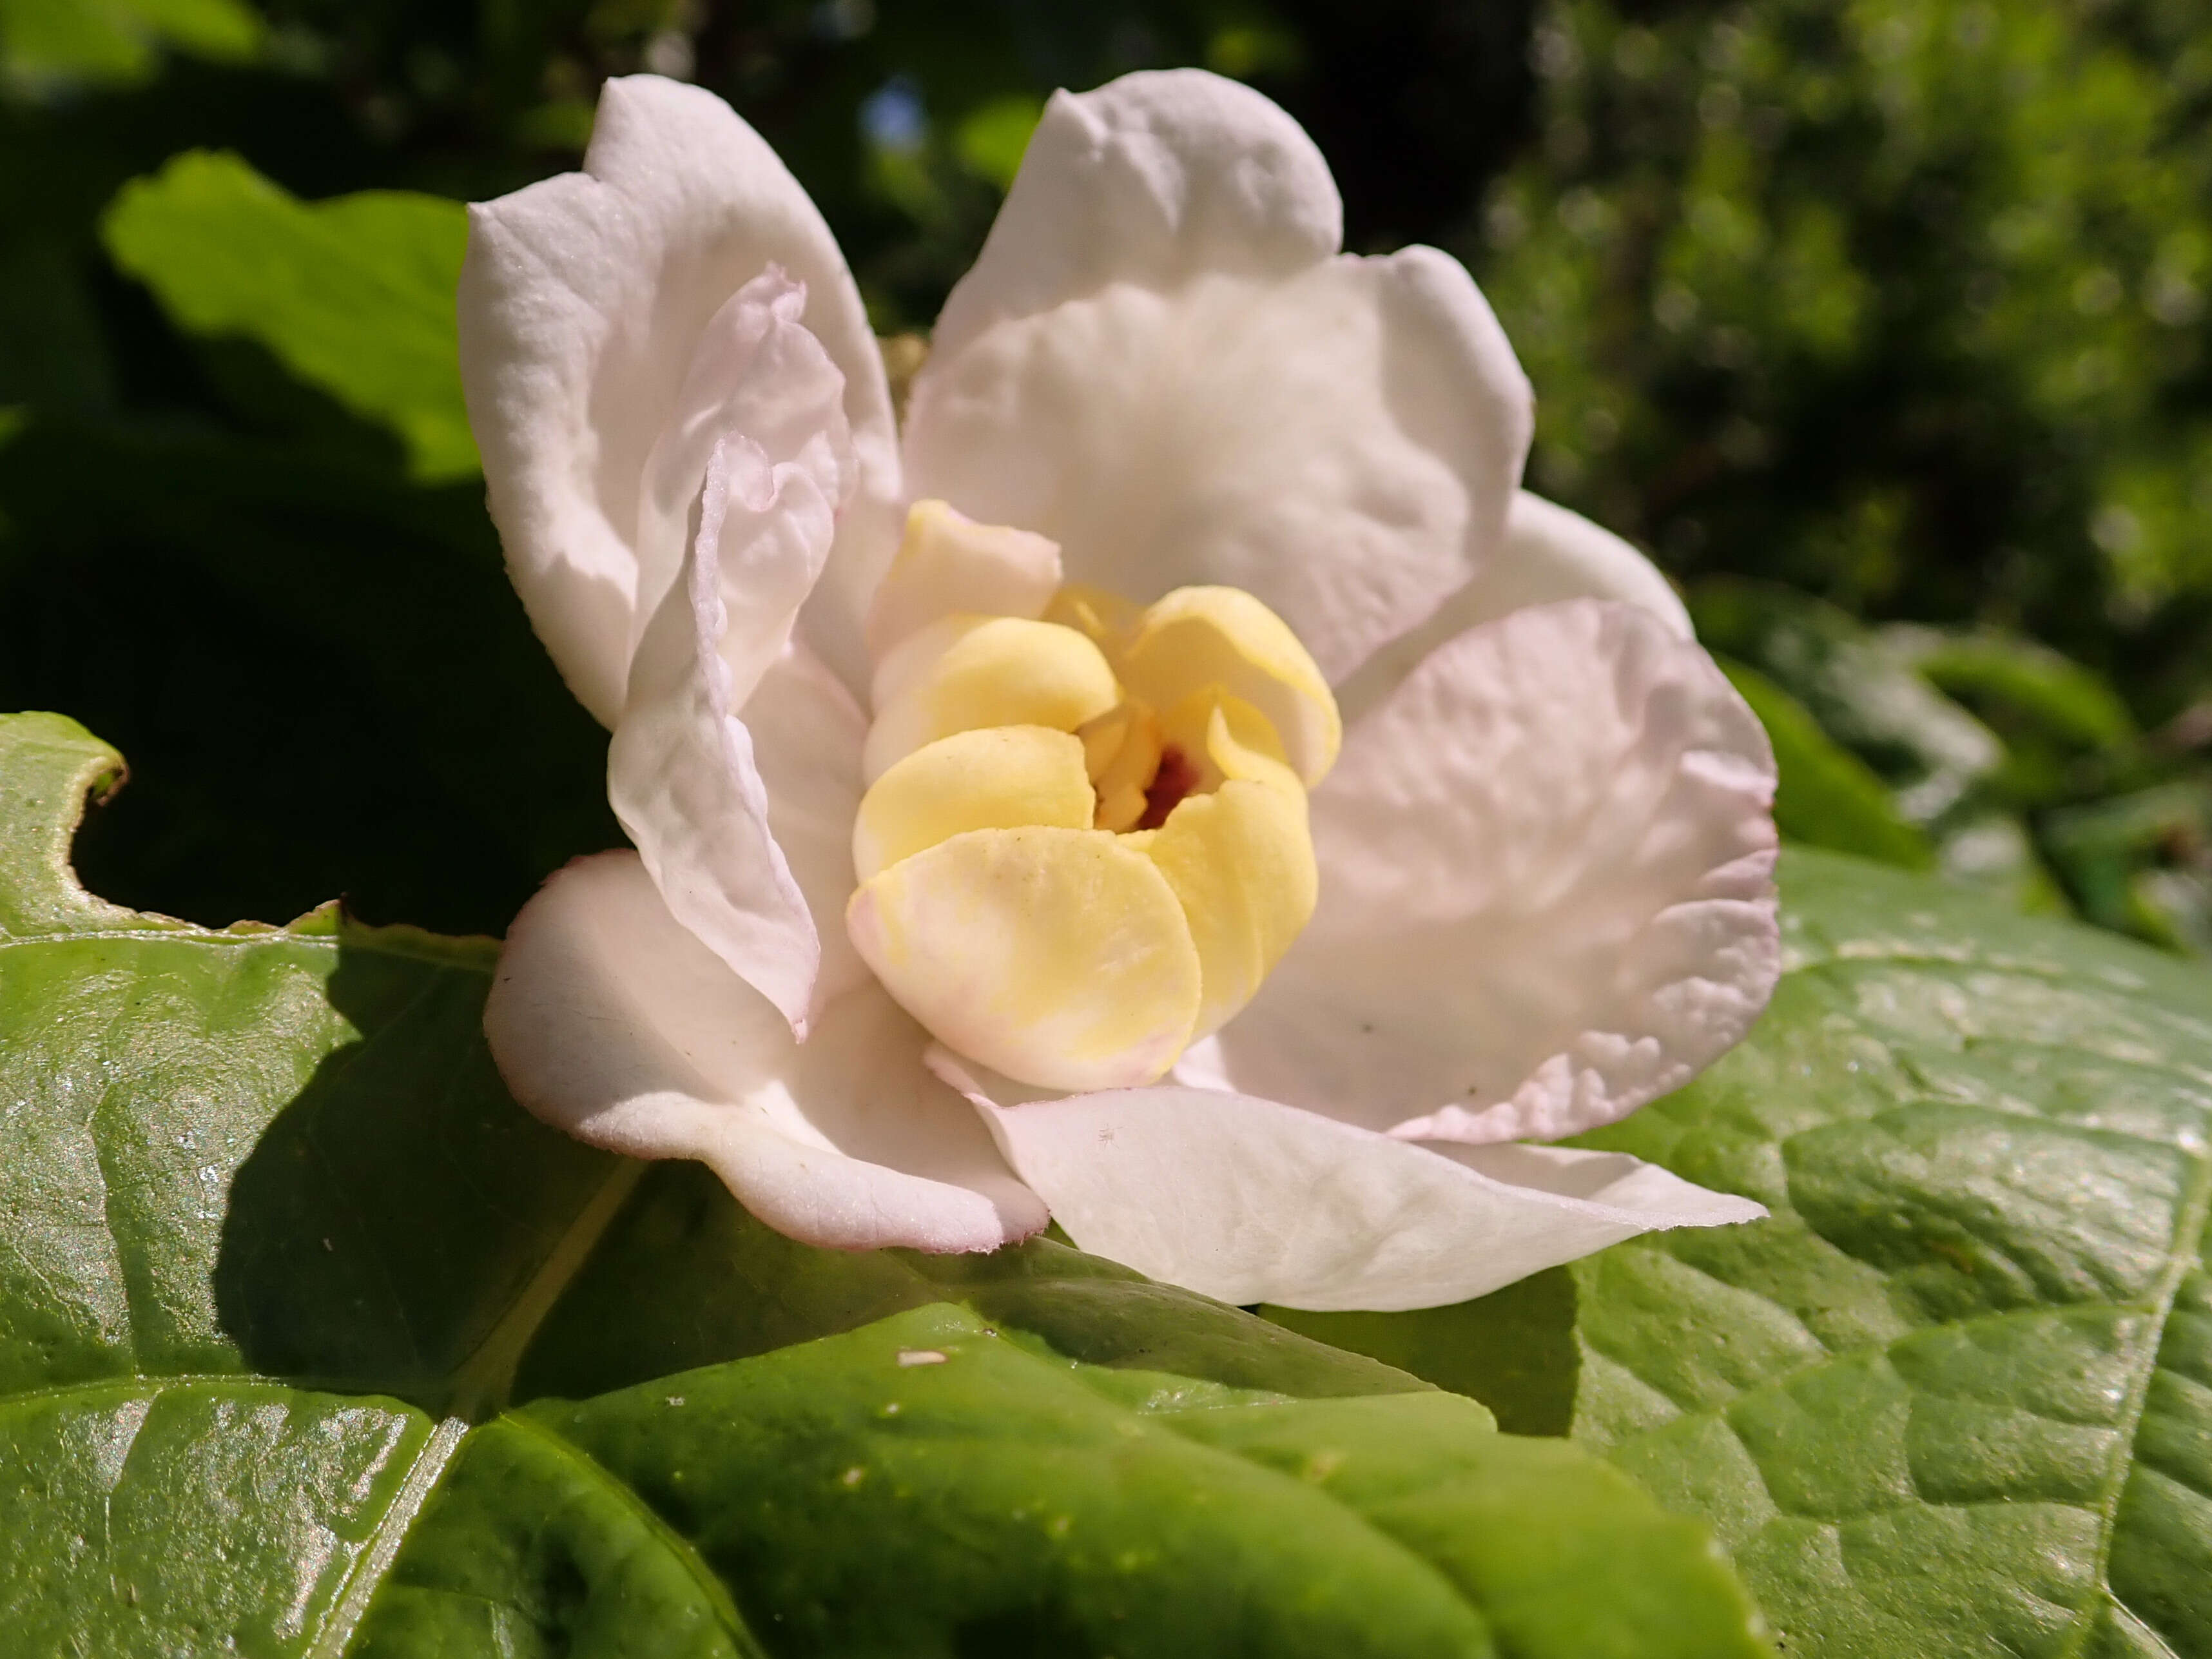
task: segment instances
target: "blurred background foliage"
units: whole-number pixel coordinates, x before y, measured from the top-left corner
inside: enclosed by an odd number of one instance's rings
[[[2212,947],[2212,15],[2194,0],[0,0],[0,707],[63,709],[122,746],[137,778],[80,848],[87,878],[117,900],[210,921],[294,915],[338,890],[370,918],[495,933],[549,868],[619,838],[600,793],[604,737],[562,692],[502,579],[453,377],[450,296],[464,234],[459,206],[576,164],[602,77],[645,69],[696,80],[728,98],[787,156],[848,249],[881,332],[922,332],[981,240],[1046,95],[1139,67],[1196,63],[1260,86],[1309,127],[1338,173],[1356,250],[1431,241],[1466,259],[1502,314],[1540,396],[1531,483],[1636,538],[1686,590],[1702,632],[1777,738],[1785,835],[1923,868],[2191,951]]]

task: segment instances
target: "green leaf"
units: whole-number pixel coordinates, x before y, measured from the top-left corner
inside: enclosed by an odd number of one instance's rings
[[[936,1305],[750,1361],[684,1373],[584,1402],[539,1401],[473,1437],[405,1551],[363,1634],[369,1656],[449,1652],[484,1639],[487,1605],[537,1607],[546,1638],[614,1627],[640,1559],[685,1615],[686,1651],[1376,1654],[1735,1652],[1743,1650],[1742,1614],[1723,1601],[1685,1602],[1674,1587],[1704,1574],[1705,1539],[1684,1523],[1654,1521],[1625,1480],[1564,1446],[1505,1440],[1470,1401],[1432,1393],[1309,1402],[1141,1372],[1097,1372],[1019,1341],[967,1310]],[[577,1516],[585,1587],[568,1605],[547,1595],[545,1516]],[[1571,1587],[1600,1565],[1620,1594],[1589,1599]],[[1710,1621],[1638,1636],[1649,1620]]]
[[[258,52],[265,33],[260,18],[240,0],[0,0],[0,72],[10,80],[32,83],[81,81],[128,82],[143,79],[153,70],[157,51],[165,46],[216,61],[243,61]]]
[[[2051,812],[2044,823],[2046,840],[2077,896],[2085,918],[2179,951],[2212,957],[2212,777],[2184,778],[2160,786]]]
[[[397,191],[368,191],[303,204],[232,155],[195,151],[174,158],[157,174],[126,185],[106,215],[102,234],[115,263],[152,289],[179,327],[200,335],[246,337],[264,347],[293,373],[362,418],[388,427],[404,444],[411,475],[423,483],[465,478],[479,469],[458,378],[454,296],[467,235],[465,210],[443,198]]]
[[[1722,659],[1724,672],[1766,728],[1775,748],[1779,778],[1773,811],[1778,831],[1788,840],[1912,869],[1925,869],[1934,863],[1934,853],[1924,835],[1896,811],[1881,781],[1865,763],[1830,739],[1803,706],[1757,670]]]
[[[82,891],[66,862],[82,799],[120,781],[118,757],[58,715],[0,720],[0,1618],[36,1651],[417,1656],[520,1652],[611,1656],[994,1652],[1516,1655],[1529,1659],[1717,1659],[1762,1652],[1757,1616],[1698,1521],[1665,1514],[1626,1475],[1573,1446],[1502,1437],[1476,1402],[1046,1241],[975,1259],[811,1251],[763,1230],[696,1164],[644,1166],[595,1152],[536,1125],[503,1094],[479,1036],[493,945],[354,923],[330,907],[288,927],[210,930],[110,905]]]
[[[2118,746],[2134,741],[2139,734],[2131,714],[2110,685],[2091,671],[2037,641],[1989,628],[1949,631],[1911,624],[1894,624],[1881,631],[1884,641],[1942,692],[1975,706],[1986,720],[2008,715],[2032,724],[2039,736],[2083,749]]]
[[[1696,1182],[1758,1196],[1775,1214],[1756,1226],[1650,1236],[1480,1302],[1421,1316],[1280,1316],[1304,1333],[1382,1355],[1490,1402],[1508,1425],[1549,1425],[1607,1453],[1672,1504],[1706,1516],[1723,1535],[1791,1654],[1861,1656],[2212,1656],[2212,975],[2106,934],[2008,915],[1943,884],[1802,851],[1784,855],[1786,972],[1769,1012],[1748,1041],[1689,1087],[1586,1141],[1658,1161]],[[1501,1374],[1466,1356],[1537,1343],[1571,1355],[1544,1375]]]

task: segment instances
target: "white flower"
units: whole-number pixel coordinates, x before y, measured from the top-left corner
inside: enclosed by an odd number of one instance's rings
[[[643,76],[608,83],[585,169],[476,208],[459,299],[463,375],[513,578],[568,685],[611,730],[610,793],[637,850],[583,859],[553,877],[514,924],[486,1020],[494,1054],[518,1097],[546,1121],[623,1153],[702,1158],[770,1226],[817,1245],[987,1250],[1058,1220],[1081,1246],[1228,1301],[1389,1310],[1459,1301],[1647,1229],[1751,1220],[1764,1210],[1620,1155],[1523,1144],[1608,1123],[1683,1082],[1743,1036],[1777,978],[1771,749],[1652,566],[1607,532],[1516,489],[1532,422],[1527,382],[1467,272],[1434,249],[1344,257],[1334,185],[1304,132],[1260,94],[1200,72],[1171,70],[1052,100],[981,258],[946,303],[901,436],[857,289],[820,216],[758,135],[705,91]],[[1016,825],[1138,799],[1108,772],[1141,708],[1100,715],[1133,669],[1075,663],[1022,711],[923,720],[897,699],[916,670],[892,648],[954,611],[1031,622],[1084,584],[1144,605],[1187,587],[1227,588],[1279,651],[1206,638],[1253,678],[1194,744],[1267,773],[1259,875],[1212,842],[1219,902],[1110,829],[978,830],[959,843],[997,849],[933,884],[931,817],[1004,775]],[[861,855],[904,883],[854,894],[863,786],[919,744],[974,727],[957,757],[871,799]],[[1000,867],[1053,836],[1106,872],[1107,888],[1060,864]],[[911,501],[927,506],[887,589]],[[986,1064],[1062,1085],[1025,1089]]]

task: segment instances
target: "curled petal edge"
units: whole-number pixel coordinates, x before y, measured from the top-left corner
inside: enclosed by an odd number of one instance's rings
[[[926,1037],[872,986],[849,994],[826,1012],[817,1042],[799,1046],[774,1011],[670,916],[635,854],[620,851],[580,859],[553,876],[514,921],[486,1007],[483,1025],[494,1060],[515,1098],[541,1121],[604,1150],[644,1159],[692,1158],[709,1164],[744,1207],[779,1232],[811,1246],[853,1249],[900,1246],[935,1252],[986,1251],[1036,1233],[1048,1219],[1043,1205],[1010,1174],[968,1106],[926,1072],[920,1057]]]
[[[1613,1121],[1682,1084],[1741,1039],[1765,1006],[1780,973],[1771,745],[1757,720],[1705,652],[1640,607],[1580,598],[1521,609],[1449,641],[1348,730],[1340,764],[1310,803],[1322,895],[1313,921],[1245,1011],[1220,1033],[1217,1067],[1228,1085],[1411,1139],[1476,1143],[1563,1137]]]
[[[1158,1279],[1225,1301],[1317,1310],[1402,1310],[1462,1302],[1646,1231],[1753,1222],[1768,1212],[1752,1199],[1708,1190],[1626,1155],[1545,1146],[1419,1146],[1252,1096],[1166,1086],[1040,1099],[933,1046],[925,1057],[932,1070],[966,1094],[989,1125],[1005,1158],[1079,1246]]]

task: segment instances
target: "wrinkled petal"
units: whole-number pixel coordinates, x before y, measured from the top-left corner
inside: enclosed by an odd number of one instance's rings
[[[1255,93],[1194,70],[1129,76],[1093,93],[1054,97],[978,263],[950,297],[907,416],[908,483],[984,521],[1021,525],[1060,542],[1067,577],[1147,600],[1184,585],[1229,586],[1253,593],[1290,625],[1333,683],[1459,588],[1498,546],[1531,431],[1528,389],[1497,320],[1462,267],[1431,248],[1368,259],[1336,257],[1340,209],[1324,164],[1294,122]]]
[[[734,292],[773,264],[805,286],[805,323],[840,369],[860,481],[840,525],[836,554],[804,623],[807,636],[852,685],[864,684],[861,609],[896,543],[899,464],[887,385],[857,290],[822,217],[765,143],[720,100],[702,90],[647,76],[605,84],[584,169],[474,207],[458,301],[463,385],[510,572],[538,632],[577,697],[607,726],[619,718],[629,677],[629,649],[654,607],[638,599],[640,539],[650,520],[665,534],[665,521],[647,509],[648,458],[678,415],[694,362],[713,320]]]
[[[877,667],[873,687],[874,718],[864,749],[864,775],[872,784],[897,761],[928,743],[964,731],[1003,725],[1036,725],[1069,732],[1114,708],[1121,698],[1114,674],[1097,646],[1071,628],[1020,617],[958,614],[927,625],[895,647]]]
[[[867,719],[842,682],[796,641],[772,662],[740,712],[766,798],[768,827],[806,904],[820,948],[820,964],[810,1007],[817,1009],[870,978],[846,935],[842,915],[857,884],[853,860],[852,829],[861,796],[860,755]]]
[[[892,865],[968,830],[1041,825],[1074,829],[1091,828],[1095,799],[1085,767],[1084,744],[1074,735],[1036,726],[1009,726],[969,731],[928,744],[894,764],[867,790],[853,827],[851,864],[861,881]]]
[[[1695,636],[1684,604],[1656,565],[1632,544],[1579,514],[1522,489],[1513,496],[1503,550],[1422,625],[1379,650],[1339,696],[1346,719],[1355,717],[1379,702],[1431,652],[1468,629],[1530,605],[1577,598],[1611,599],[1648,611],[1679,639],[1690,641]]]
[[[1200,587],[1175,590],[1148,606],[1118,665],[1128,690],[1161,709],[1214,686],[1252,706],[1268,720],[1291,766],[1309,787],[1327,774],[1340,746],[1341,725],[1334,699],[1312,657],[1285,623],[1250,595],[1233,589]]]
[[[716,448],[701,497],[698,532],[682,579],[662,602],[637,653],[624,711],[609,748],[609,799],[672,913],[738,975],[758,990],[804,1035],[821,959],[819,938],[803,892],[770,829],[769,799],[756,762],[751,732],[738,714],[787,646],[793,620],[828,552],[835,514],[817,463],[772,461],[750,439],[739,438]]]
[[[810,469],[834,505],[842,504],[854,482],[849,423],[842,412],[843,377],[820,343],[799,321],[806,301],[804,288],[773,266],[740,288],[708,321],[672,416],[647,459],[637,543],[636,630],[640,636],[683,568],[692,510],[697,505],[714,449],[732,435],[742,435],[771,459],[796,459],[821,446]],[[726,573],[725,604],[742,611],[752,597],[739,584],[745,572],[734,568]]]
[[[1767,1212],[1755,1201],[1699,1188],[1626,1155],[1550,1147],[1424,1146],[1385,1136],[1261,1098],[1165,1086],[1006,1104],[1010,1094],[935,1048],[928,1062],[977,1103],[1010,1163],[1080,1248],[1224,1302],[1320,1310],[1407,1310],[1461,1302],[1648,1231],[1753,1221]]]
[[[1152,1081],[1167,1069],[1188,1039],[1200,1002],[1200,969],[1183,913],[1166,879],[1151,861],[1114,836],[1088,829],[1033,828],[970,830],[898,863],[862,884],[847,915],[859,952],[894,998],[942,1042],[978,1062],[1022,1080],[1060,1090],[1112,1087]]]
[[[872,603],[866,628],[869,649],[878,659],[925,624],[958,612],[1036,619],[1042,617],[1062,582],[1059,548],[1044,538],[1015,527],[979,524],[940,501],[923,500],[910,507],[901,546]]]
[[[486,1011],[485,1029],[495,1061],[517,1099],[544,1121],[611,1151],[644,1158],[693,1158],[709,1164],[745,1207],[776,1230],[809,1244],[848,1249],[902,1246],[940,1251],[989,1249],[1039,1230],[1048,1219],[1042,1204],[1011,1175],[969,1107],[921,1066],[922,1034],[872,986],[856,990],[826,1010],[815,1041],[799,1046],[775,1011],[727,969],[670,915],[635,856],[615,852],[580,860],[556,874],[514,922]]]
[[[1322,894],[1313,921],[1248,1008],[1216,1040],[1223,1079],[1237,1087],[1401,1135],[1474,1142],[1560,1136],[1613,1121],[1683,1082],[1740,1039],[1768,1000],[1779,969],[1770,804],[1776,774],[1765,733],[1706,654],[1644,611],[1611,601],[1576,600],[1522,610],[1451,641],[1409,676],[1388,701],[1349,727],[1340,764],[1310,803]]]

